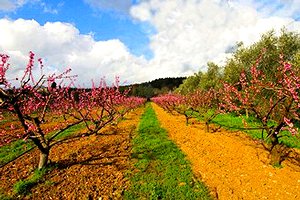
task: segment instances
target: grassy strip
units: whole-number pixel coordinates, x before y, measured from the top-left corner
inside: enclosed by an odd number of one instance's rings
[[[253,128],[257,127],[261,127],[261,124],[255,118],[250,116],[247,119],[245,115],[241,117],[235,115],[231,113],[227,114],[221,114],[212,120],[212,123],[220,125],[225,128],[229,130],[241,130],[248,134],[249,135],[253,138],[256,139],[262,139],[262,131],[260,130],[243,130],[244,126],[242,121],[242,117],[247,122],[247,126]],[[300,140],[296,136],[292,136],[288,131],[284,131],[280,134],[285,137],[282,137],[278,140],[285,145],[292,148],[300,148]],[[264,138],[266,137],[266,133],[264,130]]]
[[[1,147],[0,150],[0,166],[2,166],[18,157],[20,155],[27,151],[29,149],[31,149],[35,147],[35,145],[29,140],[30,141],[25,141],[21,139]],[[86,127],[84,125],[83,123],[76,125],[66,130],[56,137],[56,139],[60,139],[71,135],[76,132]],[[49,137],[52,135],[50,134],[46,136]]]
[[[0,150],[0,166],[2,166],[7,163],[16,158],[20,155],[28,150],[33,148],[34,146],[34,144],[30,141],[25,141],[20,139],[9,144],[1,147]]]
[[[207,189],[203,184],[195,180],[188,161],[186,160],[184,155],[173,142],[169,140],[166,131],[160,127],[160,126],[154,111],[149,103],[147,104],[145,112],[142,116],[137,135],[134,139],[133,144],[133,151],[132,158],[136,161],[135,165],[136,171],[131,173],[131,188],[124,193],[124,198],[127,199],[206,199],[211,199],[211,198]]]
[[[25,180],[21,180],[14,184],[13,189],[14,193],[18,195],[25,195],[30,193],[31,188],[32,188],[41,181],[43,177],[47,172],[52,170],[52,168],[44,168],[40,170],[36,169],[32,175],[26,179]]]
[[[11,195],[4,194],[6,193],[1,187],[0,190],[0,199],[6,200],[21,199],[25,198],[26,194],[29,199],[30,197],[30,192],[33,187],[43,181],[43,179],[44,175],[55,168],[55,166],[49,166],[51,167],[44,168],[40,170],[36,169],[33,173],[32,175],[25,179],[21,180],[20,180],[13,185],[13,194]]]

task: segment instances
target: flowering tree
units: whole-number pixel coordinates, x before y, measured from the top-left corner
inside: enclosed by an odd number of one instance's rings
[[[34,54],[30,52],[30,58],[27,66],[21,79],[16,79],[19,84],[15,87],[12,83],[13,80],[8,79],[6,73],[10,67],[8,63],[9,56],[1,54],[0,73],[0,119],[4,112],[9,112],[16,116],[22,127],[25,133],[19,136],[33,141],[40,151],[40,159],[38,167],[40,169],[46,166],[51,147],[58,142],[53,139],[67,129],[82,122],[87,127],[88,131],[86,135],[98,133],[101,129],[125,114],[125,113],[143,103],[142,99],[132,98],[125,97],[126,93],[120,93],[118,85],[118,78],[114,86],[108,87],[103,79],[97,86],[93,83],[92,89],[78,88],[72,88],[74,76],[70,76],[70,69],[59,75],[54,74],[46,77],[43,73],[36,80],[33,73],[34,61]],[[37,59],[42,72],[43,64],[41,59]],[[63,84],[69,79],[69,85]],[[54,119],[59,123],[53,125]]]
[[[204,120],[206,133],[210,131],[209,126],[211,122],[220,112],[218,105],[218,100],[219,94],[216,89],[211,89],[207,91],[203,90],[198,90],[194,92],[185,95],[173,94],[162,95],[157,97],[153,97],[151,100],[153,101],[169,112],[172,113],[178,113],[184,115],[186,119],[186,124],[188,125],[190,119],[196,116],[200,116]]]
[[[192,111],[196,113],[204,120],[205,126],[205,131],[207,132],[211,131],[209,126],[212,120],[220,113],[219,104],[219,92],[216,90],[211,88],[208,91],[204,90],[198,90],[193,93],[187,95],[186,97],[186,101]]]
[[[184,115],[186,119],[186,124],[188,125],[190,117],[191,119],[193,115],[193,112],[195,111],[191,110],[191,106],[188,103],[188,98],[185,96],[177,94],[166,94],[164,95],[159,95],[161,96],[151,98],[151,100],[160,106],[167,111],[172,114],[179,114],[177,113]]]
[[[111,86],[107,86],[106,82],[102,79],[97,86],[94,81],[91,89],[87,89],[83,88],[79,89],[75,89],[69,93],[68,98],[64,99],[65,103],[58,104],[63,107],[64,113],[66,115],[72,116],[74,118],[83,121],[88,131],[88,133],[84,135],[97,134],[104,127],[122,117],[128,112],[144,103],[145,99],[141,98],[133,97],[126,97],[127,91],[122,93],[119,89],[119,81],[117,77],[115,83]]]
[[[175,94],[164,94],[166,95],[162,95],[155,97],[151,98],[151,100],[160,106],[167,111],[171,113],[175,111],[176,106],[180,105],[184,100],[183,96]]]
[[[280,63],[275,73],[276,77],[274,82],[267,81],[263,72],[258,69],[262,55],[257,61],[256,64],[252,66],[248,74],[244,71],[241,73],[239,82],[233,85],[224,82],[223,99],[222,107],[230,111],[243,112],[247,111],[258,119],[261,123],[262,135],[266,132],[267,136],[265,139],[270,139],[271,144],[268,148],[271,155],[271,165],[280,165],[284,158],[286,153],[284,150],[283,145],[279,143],[279,138],[283,137],[282,132],[283,130],[287,130],[293,135],[298,134],[298,129],[294,124],[299,121],[300,105],[299,98],[300,78],[296,70],[298,68],[293,68],[290,63],[283,61],[282,56]]]
[[[59,116],[62,110],[57,110],[58,106],[57,106],[64,97],[70,85],[62,88],[62,81],[58,86],[55,82],[55,80],[61,80],[70,79],[72,84],[72,76],[69,77],[70,69],[59,75],[54,74],[48,77],[42,74],[36,81],[33,74],[34,60],[34,53],[30,52],[29,57],[29,61],[21,79],[17,78],[15,80],[19,82],[18,86],[13,86],[12,81],[14,80],[8,80],[6,73],[10,66],[8,63],[9,56],[0,53],[1,60],[0,67],[0,96],[1,102],[0,107],[3,112],[9,112],[16,116],[24,131],[24,135],[19,135],[25,139],[31,139],[40,151],[40,159],[38,167],[40,169],[44,167],[47,163],[51,145],[50,143],[53,137],[46,137],[47,134],[56,130],[56,135],[73,126],[81,122],[82,120],[65,119],[62,124],[49,128],[43,126],[53,119],[54,116]],[[42,60],[38,59],[41,71],[43,67]]]
[[[121,109],[119,109],[122,116],[123,116],[130,111],[135,109],[142,105],[144,105],[146,103],[146,99],[145,98],[137,97],[129,96],[131,97],[126,97],[123,101],[120,106],[121,106]]]

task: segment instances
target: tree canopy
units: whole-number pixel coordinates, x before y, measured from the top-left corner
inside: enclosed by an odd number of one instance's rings
[[[224,66],[219,66],[214,63],[210,62],[207,63],[207,72],[202,72],[200,71],[189,77],[177,88],[176,92],[183,94],[191,93],[198,89],[207,90],[212,89],[218,89],[221,85],[223,81],[233,84],[238,82],[241,72],[245,70],[246,76],[249,76],[251,67],[259,60],[258,69],[262,71],[266,76],[266,80],[273,81],[276,79],[275,72],[280,65],[280,56],[284,60],[291,63],[293,66],[297,66],[295,70],[299,72],[300,60],[300,35],[296,32],[290,32],[283,28],[278,34],[273,30],[266,33],[261,36],[260,40],[246,47],[242,42],[237,42],[235,50],[230,58],[228,58]]]

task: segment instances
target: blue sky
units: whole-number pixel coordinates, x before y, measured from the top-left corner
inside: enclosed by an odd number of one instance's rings
[[[154,30],[149,23],[133,20],[129,13],[129,8],[125,10],[118,5],[114,5],[114,7],[108,7],[97,5],[97,6],[81,0],[70,0],[66,1],[58,0],[45,0],[41,1],[33,1],[19,8],[12,12],[4,11],[0,12],[0,17],[7,17],[15,20],[19,18],[28,19],[33,19],[41,24],[45,24],[47,22],[52,22],[61,21],[70,23],[77,27],[83,35],[92,33],[96,41],[97,40],[106,40],[118,38],[129,48],[130,52],[137,56],[144,55],[148,59],[152,57],[152,51],[148,48],[149,42],[149,37],[154,31]],[[133,5],[137,3],[136,1],[130,1],[130,5]]]
[[[74,73],[79,75],[79,83],[88,85],[91,79],[97,80],[105,76],[108,81],[113,81],[115,76],[120,76],[123,81],[127,83],[142,82],[165,77],[187,76],[199,71],[206,71],[208,60],[222,65],[231,54],[228,50],[241,40],[245,45],[249,45],[258,40],[262,34],[273,29],[277,32],[284,27],[292,31],[300,31],[300,0],[144,0],[27,0],[0,0],[0,53],[10,54],[10,61],[14,67],[9,71],[12,77],[20,74],[27,60],[28,52],[33,51],[45,60],[46,71],[50,73],[61,71],[67,66],[71,67]]]

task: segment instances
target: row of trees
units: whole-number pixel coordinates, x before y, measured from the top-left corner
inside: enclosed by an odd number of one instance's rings
[[[275,36],[273,31],[262,37],[261,41],[247,48],[240,45],[231,59],[229,59],[223,70],[219,70],[218,66],[210,62],[207,73],[199,73],[186,79],[182,85],[177,90],[179,94],[160,96],[152,99],[168,110],[174,110],[185,115],[188,119],[194,112],[203,117],[208,131],[210,121],[218,114],[228,112],[234,112],[240,115],[250,115],[256,118],[260,123],[259,127],[248,127],[262,129],[262,138],[270,140],[270,145],[265,147],[271,152],[271,165],[279,165],[283,160],[286,155],[285,147],[279,142],[279,138],[284,137],[283,132],[285,130],[289,131],[293,136],[299,133],[297,126],[300,120],[300,104],[299,100],[300,84],[299,58],[300,52],[300,37],[295,33],[288,33],[283,30],[281,36]]]
[[[33,73],[35,65],[35,57],[34,53],[30,52],[29,61],[21,78],[17,78],[13,80],[7,78],[7,72],[10,68],[8,62],[9,56],[0,53],[1,62],[0,63],[0,119],[10,113],[17,118],[25,132],[19,136],[25,139],[29,139],[37,146],[40,152],[40,159],[38,167],[40,169],[47,165],[49,153],[52,146],[56,144],[55,138],[64,131],[78,124],[83,123],[88,131],[85,135],[96,134],[104,127],[121,117],[127,112],[139,106],[145,102],[145,99],[126,96],[127,92],[119,92],[118,78],[113,86],[107,86],[104,80],[101,80],[99,84],[93,83],[91,89],[79,88],[75,88],[74,81],[75,76],[71,75],[71,69],[68,69],[64,72],[58,75],[54,74],[47,76],[42,73],[43,64],[41,59],[38,59],[41,75],[37,78]],[[46,125],[52,123],[56,118],[59,123],[50,127]]]
[[[134,84],[126,86],[121,86],[120,89],[126,89],[130,88],[129,95],[132,96],[136,96],[146,98],[150,98],[154,96],[156,96],[160,94],[167,93],[173,90],[179,86],[185,78],[181,77],[177,77],[179,78],[162,78],[153,80],[153,81],[136,84]]]
[[[274,81],[277,68],[280,65],[279,60],[280,55],[282,55],[284,60],[290,63],[296,68],[300,66],[300,35],[295,32],[289,32],[283,28],[279,36],[273,31],[268,32],[262,36],[259,41],[249,46],[245,46],[242,42],[236,44],[232,53],[232,55],[226,62],[224,66],[219,66],[212,62],[207,62],[207,72],[202,72],[200,71],[189,77],[176,89],[176,92],[182,94],[186,94],[194,91],[198,89],[204,90],[208,90],[211,88],[218,89],[222,87],[222,82],[225,81],[231,84],[235,84],[239,81],[240,73],[244,70],[246,74],[250,74],[251,67],[255,64],[258,57],[260,57],[262,49],[266,50],[260,61],[259,70],[262,70],[268,80]]]

